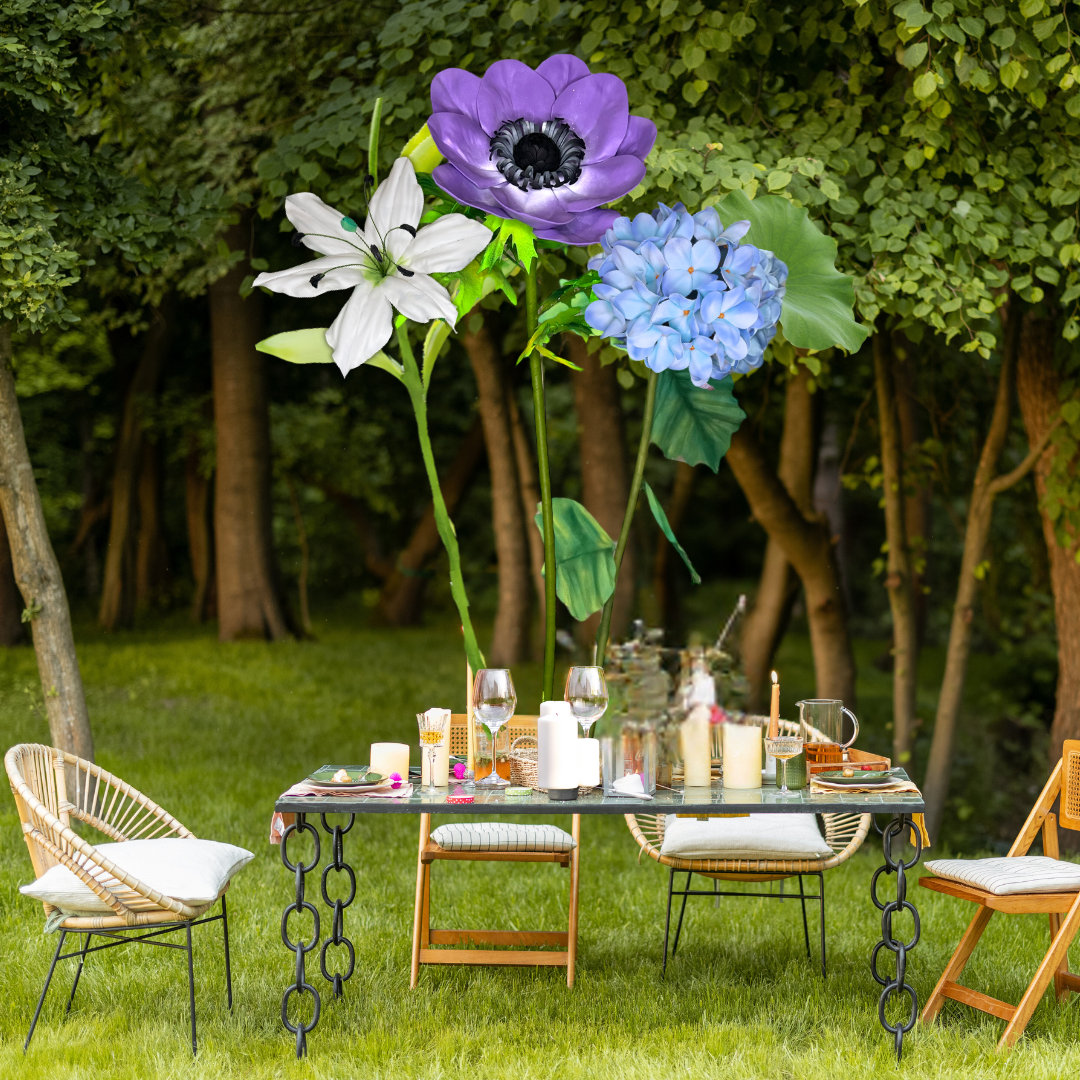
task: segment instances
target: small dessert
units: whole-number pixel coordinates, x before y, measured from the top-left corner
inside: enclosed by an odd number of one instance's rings
[[[346,769],[341,768],[332,776],[332,781],[336,783],[349,783],[351,779]]]
[[[853,769],[849,767],[842,768],[842,775],[845,777],[853,777],[854,773]]]

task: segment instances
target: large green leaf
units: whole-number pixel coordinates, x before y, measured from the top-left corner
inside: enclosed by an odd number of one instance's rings
[[[566,606],[575,620],[581,621],[602,608],[615,590],[616,570],[613,555],[615,544],[591,514],[579,502],[564,498],[552,499],[554,520],[557,596]],[[539,504],[535,520],[538,528],[543,531],[542,509]]]
[[[670,460],[683,460],[690,465],[705,464],[715,472],[729,447],[732,434],[738,429],[746,416],[732,395],[732,381],[730,376],[718,381],[710,381],[711,391],[693,386],[688,370],[676,371],[669,370],[659,374],[651,439]]]
[[[724,224],[739,220],[749,220],[752,224],[746,240],[758,247],[769,250],[788,265],[787,289],[782,304],[781,324],[785,338],[795,347],[816,350],[839,346],[850,352],[856,351],[869,334],[869,328],[853,320],[854,291],[852,279],[835,268],[837,246],[834,240],[817,229],[809,218],[808,211],[779,196],[766,195],[751,201],[742,190],[729,193],[716,207]]]
[[[680,556],[688,569],[694,584],[700,584],[702,579],[692,564],[687,554],[676,538],[664,511],[648,482],[644,480],[644,487],[649,505],[655,519],[665,536]]]

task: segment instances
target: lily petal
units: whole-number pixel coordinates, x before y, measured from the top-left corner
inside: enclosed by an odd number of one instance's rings
[[[586,148],[583,163],[588,165],[614,157],[626,134],[629,116],[628,94],[624,82],[614,74],[592,74],[569,85],[555,100],[550,115],[562,118],[585,143]]]
[[[326,332],[326,339],[333,352],[334,360],[344,375],[369,359],[387,343],[392,333],[392,309],[388,298],[365,279],[357,286],[337,317]]]
[[[399,157],[395,162],[389,175],[379,186],[371,200],[364,235],[368,242],[383,248],[404,250],[408,243],[409,233],[398,228],[404,224],[415,230],[423,213],[423,192],[415,177],[413,165],[408,158]]]
[[[452,327],[456,322],[457,310],[446,289],[425,274],[417,274],[411,278],[394,275],[384,278],[377,287],[377,291],[383,294],[403,316],[417,323],[426,323],[437,318],[444,318]]]
[[[493,232],[481,223],[459,214],[449,214],[420,229],[401,257],[400,264],[412,270],[427,274],[439,272],[453,272],[461,270],[489,245]]]
[[[356,253],[363,248],[356,233],[346,231],[340,223],[347,216],[330,206],[313,193],[305,192],[288,196],[285,201],[285,211],[289,220],[304,237],[303,242],[310,249],[325,255]]]
[[[491,137],[505,121],[521,118],[541,122],[551,118],[556,93],[544,77],[520,61],[512,59],[498,61],[491,65],[483,76],[476,100],[477,118],[482,128]]]
[[[295,297],[309,298],[331,291],[355,287],[363,281],[362,264],[357,252],[353,251],[346,255],[330,255],[303,263],[286,270],[258,275],[254,282],[254,287],[266,287],[277,293]],[[318,284],[313,285],[311,280],[318,276]]]

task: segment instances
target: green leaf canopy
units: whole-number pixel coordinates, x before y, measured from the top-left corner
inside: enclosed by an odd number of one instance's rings
[[[616,544],[583,505],[574,500],[556,497],[552,502],[554,520],[557,596],[566,606],[575,620],[582,621],[602,607],[615,591],[616,569],[613,554]],[[542,513],[539,504],[535,520],[538,528],[543,531]]]
[[[705,464],[715,472],[729,447],[731,438],[746,416],[733,396],[731,377],[710,382],[711,392],[694,386],[688,370],[678,371],[669,370],[659,374],[651,439],[669,459],[683,461],[690,465]]]
[[[771,251],[788,266],[787,289],[782,304],[781,323],[785,339],[798,348],[821,350],[838,345],[849,352],[856,352],[869,334],[869,328],[854,321],[853,308],[855,298],[852,278],[836,270],[837,246],[835,240],[821,232],[809,219],[808,211],[779,196],[765,196],[752,200],[736,189],[715,206],[724,223],[747,219],[752,223],[746,240],[754,245]]]

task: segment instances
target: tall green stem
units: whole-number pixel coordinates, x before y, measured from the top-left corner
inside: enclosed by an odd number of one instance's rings
[[[628,502],[614,556],[616,572],[616,582],[628,541],[648,455],[655,405],[658,374],[651,371],[649,375],[642,430]],[[603,666],[607,647],[615,595],[614,591],[604,606],[596,640],[596,664]]]
[[[461,571],[460,556],[455,530],[443,498],[429,436],[425,395],[421,376],[404,323],[396,330],[404,367],[402,380],[408,392],[414,408],[422,454],[432,494],[434,514],[438,532],[449,557],[451,592],[461,620],[469,663],[474,671],[487,666],[479,648],[469,613],[469,606]]]
[[[548,453],[543,358],[537,349],[530,355],[530,366],[536,434],[538,467],[542,509],[543,535],[545,555],[545,631],[544,670],[542,700],[551,700],[554,696],[554,670],[556,627],[556,568],[554,526]],[[527,273],[526,284],[526,303],[527,337],[531,338],[537,327],[538,311],[537,287],[538,259],[534,258]]]

